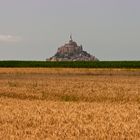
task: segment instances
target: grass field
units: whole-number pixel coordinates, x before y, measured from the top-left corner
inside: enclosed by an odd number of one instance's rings
[[[4,140],[15,139],[53,139],[51,140],[60,139],[74,139],[78,140],[107,139],[116,139],[114,140],[123,139],[140,139],[140,69],[88,69],[56,68],[0,68],[0,139]]]
[[[140,61],[67,61],[69,62],[65,61],[59,62],[41,61],[0,61],[0,67],[18,67],[22,68],[27,67],[40,67],[44,68],[42,67],[51,68],[138,68],[139,70],[140,66]]]

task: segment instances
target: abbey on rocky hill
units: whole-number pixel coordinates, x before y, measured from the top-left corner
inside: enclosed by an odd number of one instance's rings
[[[83,49],[82,45],[80,46],[79,47],[75,41],[73,41],[72,36],[73,35],[70,35],[70,39],[68,43],[65,44],[59,48],[58,47],[57,53],[53,56],[50,58],[46,60],[49,61],[99,61],[95,56],[91,55],[85,51]]]

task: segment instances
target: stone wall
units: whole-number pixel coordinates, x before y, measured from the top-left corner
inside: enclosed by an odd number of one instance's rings
[[[65,45],[57,49],[59,50],[56,52],[62,54],[67,53],[79,53],[83,50],[82,47],[83,46],[75,46],[67,44],[68,45]]]

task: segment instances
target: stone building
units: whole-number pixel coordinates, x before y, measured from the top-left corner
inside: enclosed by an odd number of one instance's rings
[[[72,37],[70,37],[70,39],[69,43],[67,43],[59,48],[58,49],[57,53],[63,54],[67,53],[68,54],[73,53],[77,53],[83,51],[83,50],[82,46],[78,46],[77,43],[72,40]]]
[[[84,51],[82,46],[78,46],[76,42],[74,41],[73,40],[71,35],[70,38],[69,42],[58,48],[57,53],[53,56],[50,58],[46,60],[49,61],[98,61],[98,60],[95,56],[91,55],[85,51]]]

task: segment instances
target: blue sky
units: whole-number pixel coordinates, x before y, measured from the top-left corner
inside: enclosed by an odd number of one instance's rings
[[[0,60],[44,60],[49,57],[55,54],[58,47],[59,47],[69,40],[70,33],[73,33],[73,38],[79,45],[83,45],[84,50],[94,55],[101,60],[140,60],[140,4],[140,0],[1,0],[0,3]]]

